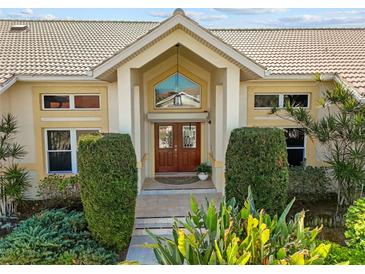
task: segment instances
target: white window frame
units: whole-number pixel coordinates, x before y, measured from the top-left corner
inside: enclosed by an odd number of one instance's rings
[[[304,95],[308,96],[308,105],[305,107],[303,108],[307,109],[310,108],[310,102],[311,96],[310,98],[310,93],[296,93],[292,92],[278,93],[261,93],[257,92],[259,93],[254,93],[254,104],[255,106],[255,96],[258,95],[270,95],[279,96],[279,104],[278,108],[283,108],[284,106],[284,96],[287,95]],[[272,107],[256,107],[254,106],[254,109],[272,109]],[[294,107],[297,108],[299,107]]]
[[[277,107],[280,107],[280,94],[276,93],[255,93],[254,96],[253,105],[254,103],[254,109],[272,109],[272,107],[256,107],[255,104],[255,96],[258,95],[262,95],[266,96],[264,95],[273,96],[279,96],[279,106]]]
[[[45,156],[45,160],[46,174],[76,174],[78,173],[77,166],[77,137],[76,133],[77,131],[88,130],[94,130],[100,132],[101,132],[101,128],[45,128],[44,131]],[[70,131],[70,142],[71,150],[57,150],[57,152],[67,152],[71,151],[71,166],[72,170],[70,171],[50,171],[49,168],[49,160],[48,153],[54,151],[52,150],[48,150],[48,131]]]
[[[307,153],[306,155],[307,151],[307,134],[304,133],[304,145],[301,147],[290,147],[286,146],[287,150],[299,149],[303,149],[303,161],[306,161],[307,159]],[[292,127],[286,126],[288,127],[282,127],[283,130],[288,129],[297,129],[301,130],[303,128],[297,127]]]
[[[76,111],[81,111],[96,110],[100,110],[101,108],[101,98],[100,94],[96,93],[83,93],[73,94],[61,93],[57,94],[51,93],[53,94],[44,93],[46,94],[42,94],[41,98],[42,110],[49,111]],[[44,102],[44,97],[47,96],[68,96],[69,98],[69,108],[46,108]],[[75,96],[98,96],[99,98],[99,107],[97,108],[76,108],[75,105]]]

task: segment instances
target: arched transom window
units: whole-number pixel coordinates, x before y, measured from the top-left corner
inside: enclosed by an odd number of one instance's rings
[[[178,72],[165,79],[154,87],[155,107],[160,109],[171,108],[201,108],[201,86]]]

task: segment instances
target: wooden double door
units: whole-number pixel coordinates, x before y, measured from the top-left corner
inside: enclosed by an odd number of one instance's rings
[[[188,122],[184,123],[155,123],[155,172],[190,172],[195,171],[196,167],[200,164],[200,123],[196,122]]]

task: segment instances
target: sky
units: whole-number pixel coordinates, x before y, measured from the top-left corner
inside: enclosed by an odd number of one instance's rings
[[[234,9],[216,8],[203,8],[201,9],[194,8],[190,9],[184,9],[187,15],[198,22],[202,25],[209,28],[283,28],[338,27],[365,27],[365,9],[311,9],[305,8],[301,9],[297,8],[292,9],[254,8]],[[36,8],[12,9],[0,8],[0,19],[34,19],[53,20],[57,19],[70,20],[123,20],[146,21],[161,21],[172,15],[173,9],[154,8],[152,9],[133,9],[129,8],[119,9],[114,8],[102,9],[79,9],[71,8],[67,9],[63,8],[57,9],[40,9]]]

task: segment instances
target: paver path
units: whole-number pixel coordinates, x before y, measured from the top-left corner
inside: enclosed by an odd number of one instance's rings
[[[153,233],[161,235],[162,234],[167,237],[171,237],[172,218],[170,217],[180,217],[187,216],[187,214],[190,210],[190,194],[154,195],[143,195],[143,191],[141,196],[140,194],[137,199],[136,211],[135,230],[131,240],[126,259],[129,261],[137,261],[141,264],[157,264],[153,251],[150,249],[142,247],[144,243],[153,243],[152,239],[144,233],[144,228],[149,228]],[[205,206],[207,200],[214,199],[218,205],[222,196],[220,193],[195,193],[191,194],[197,199],[198,203]]]

